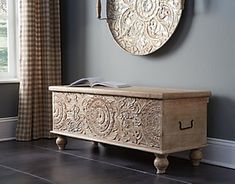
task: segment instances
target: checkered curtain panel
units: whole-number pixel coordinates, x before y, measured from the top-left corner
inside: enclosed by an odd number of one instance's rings
[[[50,85],[61,85],[61,59],[60,36],[60,23],[59,4],[59,0],[20,0],[20,76],[19,105],[18,116],[19,120],[17,125],[16,134],[17,140],[23,141],[27,141],[40,138],[50,138],[51,136],[49,132],[52,128],[52,116],[51,93],[47,90]]]

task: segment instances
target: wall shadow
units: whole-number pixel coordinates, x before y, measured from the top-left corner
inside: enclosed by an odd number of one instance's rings
[[[234,137],[235,128],[234,124],[235,114],[235,102],[234,100],[227,97],[221,96],[212,96],[210,99],[208,106],[208,137],[215,137],[220,139],[233,140],[235,141],[235,135]]]
[[[83,30],[86,26],[86,1],[62,0],[60,1],[61,19],[61,38],[62,60],[62,84],[68,84],[72,82],[85,75],[85,70],[86,50],[86,31]]]

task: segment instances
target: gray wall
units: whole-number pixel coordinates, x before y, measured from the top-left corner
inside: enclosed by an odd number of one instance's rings
[[[235,0],[229,0],[224,1],[218,0],[186,0],[186,7],[181,22],[173,36],[166,45],[152,55],[146,56],[133,56],[123,51],[114,41],[112,37],[105,21],[96,20],[95,9],[95,0],[61,0],[62,35],[63,63],[63,82],[67,84],[78,78],[86,76],[100,76],[107,80],[113,80],[126,82],[135,85],[139,85],[178,88],[201,89],[211,90],[213,94],[208,107],[208,136],[222,139],[235,140],[235,45]]]
[[[17,116],[18,108],[18,90],[19,85],[17,84],[0,84],[0,118],[13,117]]]

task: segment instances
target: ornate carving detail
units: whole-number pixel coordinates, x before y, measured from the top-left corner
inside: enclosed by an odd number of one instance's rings
[[[85,111],[87,115],[87,122],[89,122],[89,127],[94,134],[100,136],[100,137],[104,137],[108,136],[111,132],[113,128],[114,122],[114,113],[112,109],[112,107],[109,101],[108,102],[105,98],[99,97],[101,98],[94,97],[90,99],[89,99],[87,104],[85,107]]]
[[[182,13],[183,1],[181,0],[109,0],[107,2],[107,6],[108,24],[112,34],[117,43],[126,51],[133,54],[138,55],[145,55],[151,53],[155,51],[165,44],[167,40],[171,37],[177,26],[180,19]]]
[[[160,124],[156,124],[155,120],[160,120],[162,115],[161,110],[161,106],[159,105],[159,101],[150,101],[150,102],[146,104],[143,108],[141,116],[141,120],[143,128],[143,131],[147,141],[148,141],[148,145],[153,146],[154,146],[155,143],[159,141],[161,135]]]
[[[144,147],[152,147],[159,150],[160,145],[161,111],[161,102],[156,100],[113,96],[92,95],[86,94],[53,92],[53,115],[54,125],[53,129],[57,131],[69,132],[69,133],[85,135],[92,138],[99,138],[122,143],[140,145]]]
[[[65,100],[60,101],[59,98],[61,97],[62,99],[62,94],[61,96],[56,93],[53,93],[53,100],[57,103],[52,103],[54,104],[53,109],[53,125],[55,129],[60,129],[63,125],[63,120],[67,118],[63,116],[66,116],[67,114],[62,111],[66,110],[66,106],[65,103],[61,103]]]

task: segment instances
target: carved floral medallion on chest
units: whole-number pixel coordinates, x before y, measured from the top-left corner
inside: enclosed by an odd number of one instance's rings
[[[132,98],[113,96],[92,95],[69,93],[53,93],[53,120],[54,118],[53,130],[85,135],[86,136],[95,138],[99,138],[122,143],[139,145],[145,147],[152,147],[156,149],[160,148],[160,139],[161,133],[160,129],[161,113],[161,101],[137,98]]]

